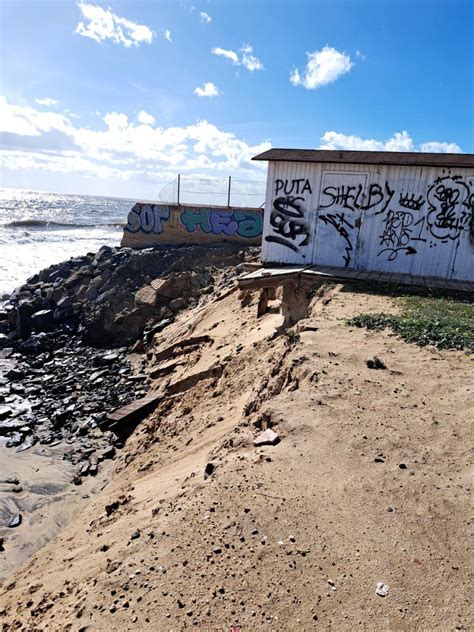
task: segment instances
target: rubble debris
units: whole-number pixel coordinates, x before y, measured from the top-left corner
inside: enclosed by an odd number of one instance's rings
[[[22,523],[22,515],[20,514],[14,514],[10,519],[7,525],[8,528],[15,528],[21,525]]]
[[[376,591],[375,589],[376,594],[382,597],[386,597],[389,593],[389,586],[385,584],[382,582],[378,582],[376,586]]]
[[[267,445],[277,445],[280,441],[279,435],[271,429],[269,428],[262,432],[256,437],[253,442],[256,447]]]

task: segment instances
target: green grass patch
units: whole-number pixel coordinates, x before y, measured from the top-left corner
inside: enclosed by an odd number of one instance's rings
[[[361,314],[347,321],[349,325],[365,328],[371,330],[380,330],[388,328],[408,342],[422,346],[433,345],[440,349],[467,349],[474,352],[474,306],[472,297],[456,297],[427,295],[421,293],[395,298],[401,308],[401,313],[396,315],[378,314]]]

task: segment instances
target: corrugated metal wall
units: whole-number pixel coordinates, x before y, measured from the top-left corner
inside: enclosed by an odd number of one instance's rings
[[[330,163],[269,162],[262,249],[263,262],[270,263],[324,265],[468,280],[474,280],[474,169],[366,165]]]

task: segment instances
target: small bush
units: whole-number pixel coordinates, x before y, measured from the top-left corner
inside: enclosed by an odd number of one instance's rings
[[[409,297],[403,303],[401,315],[373,314],[361,314],[349,320],[347,324],[372,330],[390,329],[406,341],[420,346],[433,345],[440,349],[469,349],[474,352],[474,306],[468,301],[464,302],[441,298]]]
[[[293,344],[297,344],[300,340],[300,334],[292,329],[290,329],[285,332],[285,334],[287,337],[288,343]]]

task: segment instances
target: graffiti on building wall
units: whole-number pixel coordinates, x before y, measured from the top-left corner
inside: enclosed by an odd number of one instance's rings
[[[278,178],[275,182],[275,196],[282,192],[286,195],[274,198],[269,220],[273,232],[265,237],[267,242],[279,244],[295,252],[299,252],[300,248],[309,245],[310,233],[306,207],[306,200],[304,193],[311,195],[312,191],[309,180],[304,179],[282,180]]]
[[[346,267],[353,265],[361,234],[370,235],[371,247],[375,247],[374,255],[392,263],[400,257],[415,257],[422,247],[435,248],[457,240],[467,231],[474,245],[474,179],[455,175],[445,175],[438,177],[427,186],[425,191],[415,190],[399,190],[395,182],[387,181],[382,185],[374,182],[368,185],[362,183],[350,184],[344,181],[344,172],[329,175],[337,182],[324,187],[321,192],[318,206],[312,210],[308,206],[306,194],[311,195],[315,187],[306,179],[274,180],[274,196],[270,213],[268,234],[264,236],[267,242],[279,244],[304,257],[300,250],[302,246],[307,246],[313,233],[322,241],[315,245],[325,249],[331,233],[319,231],[318,225],[330,228],[340,240],[340,264]],[[310,232],[309,215],[315,218],[316,227]]]
[[[262,233],[263,215],[261,209],[228,209],[215,207],[211,208],[173,205],[137,203],[129,213],[127,224],[124,229],[123,245],[143,245],[157,243],[193,243],[229,239],[236,239],[242,241],[251,241],[257,243]]]

